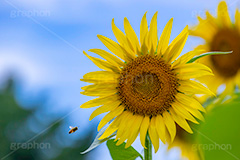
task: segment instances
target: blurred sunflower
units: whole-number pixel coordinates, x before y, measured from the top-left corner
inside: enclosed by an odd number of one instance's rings
[[[202,19],[201,17],[198,17],[199,23],[198,25],[193,27],[190,31],[190,35],[195,36],[201,37],[205,40],[205,44],[197,47],[196,49],[203,49],[207,51],[233,51],[233,54],[219,55],[215,55],[207,56],[201,59],[200,62],[206,65],[212,69],[215,77],[208,78],[210,76],[205,76],[199,79],[200,81],[204,83],[215,93],[217,93],[217,90],[220,85],[225,84],[226,86],[223,95],[232,93],[237,85],[240,86],[240,14],[238,9],[236,10],[235,19],[235,23],[231,21],[228,11],[227,5],[225,1],[219,2],[217,17],[213,17],[207,10],[206,13],[206,19]]]
[[[199,63],[190,63],[186,64],[189,60],[199,53],[199,51],[192,51],[175,60],[180,55],[188,36],[188,26],[168,45],[173,21],[173,19],[169,20],[165,27],[159,40],[157,30],[157,13],[155,13],[151,21],[149,30],[145,13],[140,24],[140,44],[137,36],[126,17],[124,23],[125,34],[116,27],[113,19],[112,24],[112,29],[118,43],[102,35],[97,35],[101,41],[113,54],[101,49],[94,49],[88,50],[101,56],[104,60],[90,56],[85,51],[84,54],[95,64],[104,71],[89,72],[84,75],[82,81],[94,84],[81,88],[85,91],[81,94],[89,96],[98,96],[98,98],[89,101],[80,106],[83,108],[87,108],[99,106],[90,116],[90,120],[102,113],[108,112],[98,125],[98,131],[109,122],[112,122],[99,139],[103,139],[108,137],[116,131],[116,139],[118,146],[127,140],[125,148],[129,147],[135,140],[140,132],[140,142],[145,148],[145,139],[148,132],[156,152],[159,147],[159,138],[164,142],[168,140],[173,141],[176,134],[176,123],[189,133],[193,133],[186,120],[198,123],[194,117],[203,120],[202,112],[206,111],[197,100],[191,95],[200,93],[207,94],[212,94],[212,92],[201,84],[190,79],[200,77],[206,75],[213,75],[212,71],[207,67]]]
[[[168,144],[168,150],[173,149],[171,148],[177,147],[181,149],[181,154],[182,158],[188,158],[190,160],[203,160],[203,154],[201,149],[197,142],[195,132],[194,134],[190,134],[177,125],[177,131],[176,136],[173,142]]]

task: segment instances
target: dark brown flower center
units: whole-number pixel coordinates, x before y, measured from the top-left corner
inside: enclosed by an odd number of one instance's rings
[[[166,64],[161,58],[156,56],[144,55],[145,56],[138,57],[133,61],[129,63],[122,69],[121,76],[119,80],[119,95],[123,104],[124,104],[126,110],[128,110],[136,114],[152,116],[155,116],[162,113],[170,107],[175,98],[175,94],[177,93],[178,80],[175,73],[171,69],[170,65]]]
[[[238,71],[240,68],[240,35],[238,31],[233,29],[223,29],[219,31],[214,37],[211,44],[211,51],[233,51],[233,53],[232,54],[222,55],[213,55],[211,56],[211,60],[217,72],[221,75],[226,78],[230,78],[236,75]]]

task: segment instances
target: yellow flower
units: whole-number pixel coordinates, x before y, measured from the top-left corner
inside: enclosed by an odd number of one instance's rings
[[[206,13],[206,19],[202,19],[202,18],[198,16],[199,24],[191,29],[190,35],[202,37],[205,41],[205,44],[197,47],[197,49],[203,49],[207,51],[233,51],[233,54],[221,55],[215,55],[207,56],[201,59],[200,62],[206,65],[212,69],[215,77],[211,77],[207,76],[203,77],[199,80],[204,83],[215,93],[217,93],[217,90],[220,85],[225,84],[226,88],[224,91],[223,95],[227,94],[231,94],[236,86],[236,85],[240,86],[240,26],[240,14],[238,9],[236,10],[235,19],[235,23],[231,22],[231,20],[228,11],[226,2],[223,1],[219,3],[217,17],[213,17],[207,10]]]
[[[190,52],[175,60],[180,55],[188,36],[188,27],[185,27],[181,33],[168,46],[173,20],[172,19],[167,23],[159,39],[157,31],[157,13],[155,13],[151,21],[149,30],[145,13],[140,24],[140,44],[136,34],[130,24],[126,17],[124,23],[125,34],[116,27],[113,19],[112,24],[112,29],[118,43],[102,35],[97,35],[101,41],[113,54],[101,49],[94,49],[88,50],[101,56],[104,60],[90,56],[85,51],[84,54],[98,66],[102,71],[91,72],[84,75],[82,81],[94,84],[82,88],[84,91],[80,93],[89,96],[98,96],[98,98],[89,101],[83,104],[80,108],[87,108],[99,106],[90,116],[90,120],[102,113],[108,112],[98,125],[98,131],[109,122],[112,122],[99,139],[103,139],[109,137],[112,133],[117,132],[115,140],[118,140],[117,145],[121,144],[127,140],[126,144],[126,148],[130,146],[135,140],[140,132],[140,137],[141,143],[145,148],[145,137],[148,132],[156,152],[159,147],[159,138],[164,142],[168,140],[173,141],[176,134],[176,126],[175,122],[185,130],[192,134],[192,131],[186,120],[198,123],[194,117],[203,120],[202,112],[206,111],[197,100],[191,95],[200,93],[213,94],[209,90],[199,83],[189,79],[200,77],[206,75],[213,75],[211,70],[207,67],[199,63],[185,63],[199,53],[194,51]]]
[[[188,133],[177,125],[177,131],[176,136],[174,140],[170,145],[169,143],[168,150],[169,150],[173,148],[177,147],[181,149],[181,154],[182,158],[188,158],[190,160],[203,160],[204,158],[202,150],[200,147],[201,145],[197,143],[195,135],[195,132],[194,134],[190,134]]]

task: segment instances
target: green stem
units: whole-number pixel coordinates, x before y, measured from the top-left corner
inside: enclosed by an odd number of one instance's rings
[[[152,143],[150,139],[148,132],[146,136],[145,143],[146,149],[144,149],[144,160],[152,160]]]

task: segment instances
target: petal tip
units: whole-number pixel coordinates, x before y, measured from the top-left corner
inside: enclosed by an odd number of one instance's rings
[[[100,39],[104,36],[101,35],[99,34],[96,36]]]

